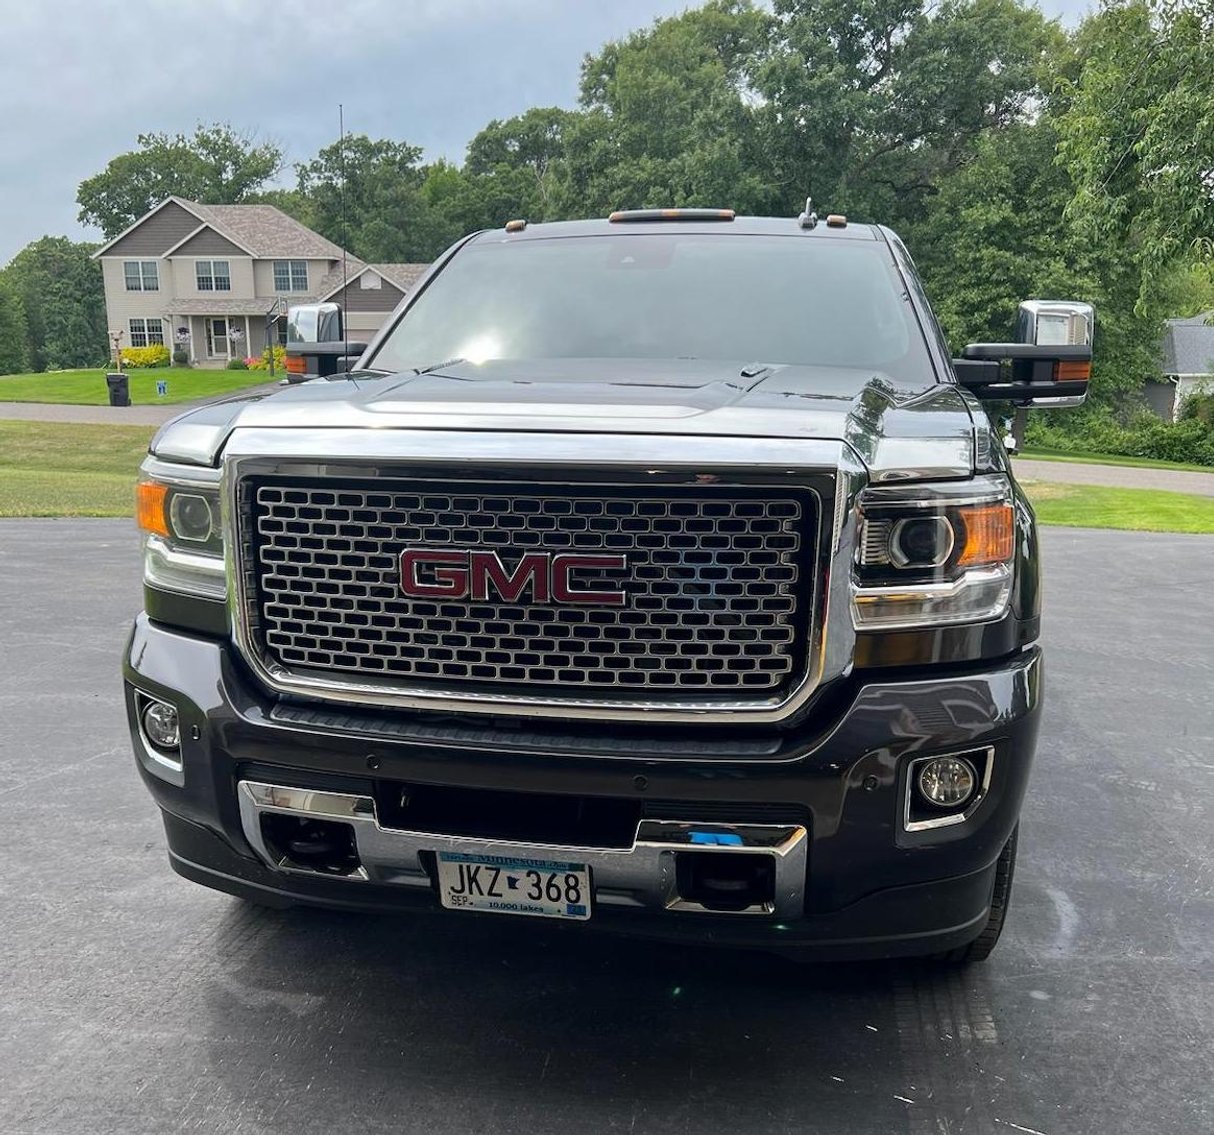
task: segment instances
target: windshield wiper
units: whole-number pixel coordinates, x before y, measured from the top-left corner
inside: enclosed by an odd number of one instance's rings
[[[413,373],[417,376],[432,373],[445,367],[456,365],[468,361],[462,357],[456,357],[424,366],[419,368],[413,368]]]

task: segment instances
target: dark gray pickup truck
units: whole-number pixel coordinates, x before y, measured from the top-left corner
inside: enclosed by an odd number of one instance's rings
[[[1043,693],[1036,526],[982,402],[1073,406],[1086,393],[1093,319],[1087,304],[1035,300],[1022,305],[1017,342],[973,345],[951,360],[908,254],[890,230],[812,213],[795,218],[741,218],[726,210],[640,210],[597,221],[510,226],[470,236],[442,255],[348,372],[183,414],[155,436],[137,494],[145,542],[145,602],[124,657],[125,696],[138,768],[163,813],[172,867],[187,878],[262,904],[536,917],[642,935],[754,947],[813,958],[932,954],[965,961],[988,955],[1008,911],[1020,811],[1036,743]]]

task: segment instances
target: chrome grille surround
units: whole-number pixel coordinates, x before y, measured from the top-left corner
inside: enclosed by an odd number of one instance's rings
[[[825,629],[828,614],[842,626],[830,600],[829,576],[840,564],[840,538],[856,487],[855,477],[835,478],[840,465],[853,465],[849,451],[835,443],[754,439],[673,439],[390,430],[371,436],[364,430],[255,430],[234,432],[225,457],[225,515],[233,638],[255,675],[274,692],[343,704],[564,719],[666,722],[762,723],[784,720],[804,704],[818,684],[826,658]],[[605,687],[412,679],[284,664],[267,648],[258,598],[258,575],[248,523],[238,523],[254,485],[301,478],[318,491],[338,491],[356,482],[376,482],[369,491],[392,491],[387,482],[418,482],[447,495],[487,484],[501,497],[511,485],[558,499],[611,492],[635,499],[660,500],[698,493],[701,497],[762,495],[800,502],[801,588],[794,617],[800,645],[793,668],[782,670],[782,685],[734,689],[610,686]],[[315,458],[327,447],[333,459]]]
[[[248,482],[240,512],[252,540],[261,631],[266,653],[287,668],[448,685],[474,684],[633,692],[647,698],[691,693],[767,694],[788,684],[804,649],[807,622],[799,565],[811,557],[816,509],[798,494],[762,498],[753,491],[668,488],[664,497],[622,488],[444,485],[433,482],[328,482],[320,480]],[[494,550],[509,567],[525,552],[625,555],[625,603],[619,606],[540,603],[518,600],[411,598],[400,591],[400,550]],[[582,569],[580,589],[613,591],[622,579],[598,569]]]

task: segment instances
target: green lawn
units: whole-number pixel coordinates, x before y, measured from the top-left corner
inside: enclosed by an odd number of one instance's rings
[[[1027,449],[1018,455],[1030,460],[1052,461],[1082,464],[1098,464],[1120,466],[1214,473],[1214,467],[1205,465],[1171,462],[1153,459],[1089,453],[1077,453],[1047,450]]]
[[[1145,490],[1044,482],[1021,481],[1040,522],[1047,525],[1190,533],[1214,533],[1214,498],[1157,490]]]
[[[132,404],[161,404],[189,402],[224,394],[269,381],[268,372],[213,370],[182,368],[152,368],[128,372]],[[109,404],[104,370],[98,369],[0,376],[0,401],[63,403],[94,405]],[[157,381],[168,382],[168,394],[162,397],[157,394]]]
[[[154,430],[150,427],[0,421],[0,517],[71,516],[133,516],[133,489],[138,468]]]
[[[0,517],[69,516],[132,516],[133,488],[138,468],[154,430],[148,427],[0,421]],[[1023,483],[1043,524],[1179,532],[1214,533],[1214,499],[1170,492],[1027,481]]]

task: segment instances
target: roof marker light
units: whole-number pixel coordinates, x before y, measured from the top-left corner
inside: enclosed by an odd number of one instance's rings
[[[832,227],[843,228],[847,227],[847,216],[840,214],[829,214],[826,219],[826,223],[828,227]]]
[[[524,219],[512,219],[505,224],[505,231],[509,233],[522,232],[526,227],[528,222]]]
[[[608,222],[617,223],[680,221],[734,221],[735,211],[730,209],[683,208],[616,210],[608,216]]]

